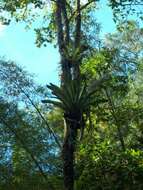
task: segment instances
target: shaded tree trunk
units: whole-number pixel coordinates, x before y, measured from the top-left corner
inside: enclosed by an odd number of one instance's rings
[[[64,140],[62,153],[63,161],[63,166],[64,184],[65,190],[74,190],[74,163],[75,159],[74,157],[76,142],[77,136],[78,122],[75,120],[70,119],[70,121],[66,119],[65,118],[66,124],[66,128]]]
[[[77,16],[75,19],[75,34],[74,39],[71,39],[70,32],[70,21],[68,17],[67,7],[67,1],[65,0],[56,0],[56,6],[55,17],[57,29],[57,40],[59,48],[59,52],[61,57],[60,65],[61,63],[61,86],[63,86],[67,83],[74,79],[79,80],[80,76],[80,73],[79,60],[74,60],[74,64],[71,64],[71,58],[66,55],[65,56],[66,51],[73,40],[74,44],[74,49],[80,48],[81,34],[81,9],[80,0],[76,0],[75,2],[76,4],[76,8]],[[79,127],[79,113],[73,113],[73,115],[68,113],[68,117],[64,117],[66,125],[66,129],[64,138],[62,154],[63,160],[63,168],[64,184],[65,190],[74,190],[74,160],[75,162],[74,156],[76,145],[77,131]]]

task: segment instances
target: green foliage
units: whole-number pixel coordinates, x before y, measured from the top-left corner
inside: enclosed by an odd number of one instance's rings
[[[100,146],[93,151],[94,150],[87,151],[82,157],[80,161],[78,170],[81,170],[81,174],[78,180],[77,181],[77,189],[89,190],[102,189],[106,189],[110,190],[112,189],[116,190],[121,189],[133,189],[131,190],[139,189],[141,190],[143,187],[142,176],[143,178],[143,152],[141,151],[129,150],[125,152],[118,152],[106,144],[106,146],[102,146],[102,143]]]
[[[90,103],[90,94],[87,90],[85,84],[80,83],[82,82],[75,80],[74,80],[67,82],[63,87],[59,87],[55,85],[51,84],[47,86],[52,92],[52,95],[59,101],[45,100],[44,103],[51,103],[56,106],[62,109],[64,112],[74,114],[76,109],[77,114],[78,113],[83,113],[89,107]]]
[[[42,188],[43,190],[48,188],[51,189],[57,189],[62,186],[61,178],[61,161],[60,157],[58,153],[59,149],[51,137],[51,134],[50,134],[43,118],[50,118],[47,112],[47,107],[45,112],[44,109],[44,104],[42,108],[41,101],[42,96],[45,97],[43,88],[35,84],[33,81],[32,75],[30,75],[25,71],[21,68],[12,62],[1,61],[0,62],[0,77],[1,79],[0,84],[1,88],[0,109],[0,138],[1,136],[0,145],[1,148],[0,153],[0,189],[13,189],[18,190],[19,188],[23,190],[26,189],[37,189]],[[52,117],[51,120],[50,127],[55,128],[56,122],[52,122]],[[59,121],[61,121],[60,115],[57,115],[56,121],[59,117]],[[51,182],[53,177],[55,179],[55,183]],[[39,117],[39,112],[44,117]]]
[[[115,0],[109,0],[110,5],[113,10],[114,20],[116,22],[120,21],[119,22],[124,20],[125,21],[129,20],[131,17],[135,19],[142,20],[142,17],[143,13],[142,9],[143,3],[142,5],[142,0],[119,0],[121,1]]]

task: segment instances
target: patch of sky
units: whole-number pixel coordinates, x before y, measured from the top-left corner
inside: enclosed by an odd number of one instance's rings
[[[33,30],[31,30],[25,31],[24,26],[24,24],[20,24],[14,25],[16,24],[11,24],[11,25],[5,28],[3,32],[2,37],[0,34],[0,54],[8,59],[9,59],[25,67],[28,71],[36,74],[37,75],[36,79],[39,83],[56,82],[58,81],[58,77],[57,73],[58,71],[58,67],[59,55],[57,49],[56,49],[50,44],[49,43],[45,49],[45,47],[37,48],[35,44],[35,34]]]

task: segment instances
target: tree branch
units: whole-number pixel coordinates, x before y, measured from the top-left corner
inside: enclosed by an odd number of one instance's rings
[[[13,81],[17,88],[21,90],[21,91],[27,98],[31,104],[35,109],[41,118],[44,122],[49,132],[53,137],[53,138],[57,144],[61,151],[61,145],[53,130],[49,125],[45,118],[38,107],[37,107],[33,101],[30,97],[21,86],[20,84],[19,84],[15,81]],[[9,78],[8,74],[7,76],[6,74],[7,78]]]
[[[91,0],[89,1],[85,4],[80,7],[80,11],[81,11],[88,7],[91,3],[95,2],[95,0]],[[75,10],[72,14],[69,19],[69,23],[71,21],[74,16],[76,16],[77,12],[77,10]]]
[[[121,6],[132,6],[130,5],[135,6],[143,6],[143,3],[128,3],[122,4],[121,2]]]
[[[49,132],[53,137],[59,148],[61,149],[61,145],[56,136],[53,130],[52,131],[52,127],[51,129],[50,127],[44,116],[43,116],[41,112],[38,108],[34,103],[27,93],[20,87],[19,87],[22,92],[27,98],[31,104],[35,109],[41,118],[44,122],[47,127]]]
[[[59,49],[61,56],[63,54],[64,42],[63,28],[62,17],[61,2],[61,0],[57,0],[56,3],[56,10],[55,14],[57,29],[57,34],[58,40],[57,38],[58,41]]]
[[[70,31],[69,26],[69,20],[67,15],[66,4],[66,0],[62,0],[61,7],[64,20],[65,30],[65,42],[68,46],[70,40],[70,36],[69,29]]]
[[[77,0],[77,16],[75,22],[76,22],[75,35],[75,48],[78,48],[80,46],[80,42],[81,30],[81,10],[80,5],[81,7],[80,2],[80,0]]]

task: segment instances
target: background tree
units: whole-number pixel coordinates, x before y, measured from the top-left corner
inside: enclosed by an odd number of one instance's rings
[[[82,102],[87,99],[89,95],[85,97],[80,95],[86,92],[81,80],[80,84],[81,87],[78,87],[78,83],[81,79],[80,74],[80,65],[82,61],[82,56],[89,48],[87,34],[82,28],[85,24],[91,22],[91,16],[88,15],[94,10],[95,6],[94,7],[95,1],[90,1],[86,3],[83,3],[79,0],[71,2],[63,0],[63,1],[58,0],[55,2],[51,1],[50,4],[51,4],[50,15],[49,19],[46,24],[49,25],[41,32],[48,31],[48,38],[52,39],[55,35],[57,38],[56,42],[58,46],[61,59],[60,63],[61,67],[61,82],[62,88],[66,88],[70,85],[71,87],[70,94],[72,97],[71,91],[73,87],[75,88],[74,93],[74,97],[77,97],[77,99],[68,99],[71,103],[64,110],[64,117],[65,121],[66,133],[64,139],[62,155],[63,153],[63,168],[65,188],[69,190],[74,188],[74,160],[75,144],[77,136],[77,130],[84,127],[82,120],[84,112],[87,109],[88,101],[86,103],[83,107],[80,107]],[[14,15],[17,21],[21,19],[22,15],[22,19],[26,20],[25,16],[31,8],[32,3],[36,9],[42,9],[48,5],[45,1],[31,1],[13,2],[7,1],[2,4],[3,9],[7,11],[12,15]],[[64,89],[61,89],[61,93],[53,84],[50,88],[53,90],[53,94],[57,96],[61,100],[60,96]],[[39,37],[41,37],[40,30],[36,30],[38,37],[38,42],[45,42],[45,38],[44,40]],[[67,93],[62,100],[64,104],[67,98]],[[47,15],[43,18],[46,22]],[[57,102],[53,103],[57,105]]]
[[[12,189],[10,188],[19,189],[22,183],[24,185],[20,188],[26,189],[30,187],[34,189],[39,189],[39,184],[43,189],[47,189],[47,186],[52,189],[58,189],[59,182],[61,177],[61,161],[59,153],[59,144],[61,141],[61,137],[56,135],[54,130],[56,124],[51,117],[50,125],[47,121],[51,114],[50,112],[51,108],[49,108],[49,111],[45,110],[44,106],[41,105],[41,96],[44,97],[44,93],[43,88],[35,84],[31,75],[18,66],[12,62],[3,61],[1,60],[0,68],[1,78],[0,87],[1,85],[0,117],[1,134],[5,138],[1,138],[0,143],[2,147],[1,158],[0,160],[2,173],[0,175],[2,180],[1,184],[1,188],[6,189]],[[62,127],[63,123],[59,116],[58,117]],[[55,136],[58,140],[57,144],[54,138]],[[58,184],[52,182],[53,178]],[[26,183],[28,179],[29,183]]]

